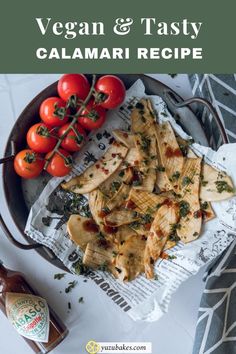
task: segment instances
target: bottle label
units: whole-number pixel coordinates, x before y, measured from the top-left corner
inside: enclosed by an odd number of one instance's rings
[[[7,316],[9,320],[20,335],[25,337],[33,341],[44,342],[48,342],[50,321],[49,311],[47,303],[43,298],[29,294],[17,293],[6,293],[6,310]]]

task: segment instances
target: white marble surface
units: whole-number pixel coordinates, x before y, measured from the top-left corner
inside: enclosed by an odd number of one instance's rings
[[[192,348],[198,307],[203,287],[202,277],[203,271],[191,278],[182,285],[173,297],[168,314],[164,315],[157,323],[146,323],[134,322],[111,303],[99,288],[91,280],[86,283],[78,277],[78,286],[69,294],[65,294],[64,290],[70,280],[77,278],[68,274],[65,278],[59,281],[53,279],[54,274],[58,272],[56,268],[44,260],[34,251],[23,251],[11,245],[0,229],[0,257],[8,267],[25,273],[28,279],[48,301],[58,313],[69,328],[70,333],[66,340],[56,349],[51,353],[56,354],[86,354],[85,347],[88,340],[106,341],[150,341],[153,345],[153,354],[191,354]],[[27,103],[41,90],[49,84],[55,81],[60,75],[24,75],[0,75],[0,156],[2,156],[7,138],[14,123],[20,113]],[[31,350],[13,329],[1,312],[0,315],[0,329],[1,333],[0,348],[0,354],[31,354]],[[174,79],[167,75],[151,74],[156,78],[170,86],[185,98],[192,96],[186,75],[177,75]],[[21,240],[19,233],[14,226],[9,215],[4,201],[3,192],[1,183],[0,191],[1,201],[0,210],[12,232]],[[85,304],[79,304],[77,299],[83,295]],[[67,301],[71,302],[72,310],[68,313]]]

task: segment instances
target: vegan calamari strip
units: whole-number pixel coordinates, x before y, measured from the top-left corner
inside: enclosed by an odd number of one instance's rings
[[[185,160],[183,171],[179,181],[179,190],[181,194],[181,199],[179,203],[180,207],[180,216],[179,227],[177,230],[177,234],[184,243],[187,243],[194,240],[199,237],[201,229],[202,223],[202,215],[200,203],[199,198],[200,182],[201,164],[201,158],[191,158]]]
[[[225,172],[219,171],[215,169],[211,166],[205,163],[203,163],[201,174],[201,179],[200,198],[205,201],[219,201],[230,198],[235,195],[235,189],[233,183],[231,179]]]
[[[141,99],[136,105],[136,107],[132,110],[131,115],[131,131],[134,133],[145,133],[149,128],[156,120],[151,101],[148,99]]]
[[[156,261],[159,257],[161,253],[164,248],[170,234],[172,230],[172,226],[177,223],[179,217],[178,212],[178,208],[176,204],[172,203],[169,205],[164,205],[159,208],[152,224],[149,232],[144,255],[144,264],[146,277],[149,279],[154,277],[154,265]]]
[[[112,133],[116,140],[122,143],[127,147],[130,149],[131,148],[135,147],[134,141],[134,137],[133,134],[117,129],[115,130],[113,130]]]
[[[123,182],[117,191],[113,196],[107,203],[106,206],[110,211],[115,208],[120,206],[128,197],[130,189],[131,188],[130,185],[124,183]]]
[[[182,171],[184,160],[183,155],[180,149],[173,130],[169,122],[166,122],[156,126],[156,133],[158,145],[160,156],[160,160],[161,166],[163,166],[171,184],[174,188],[176,186],[176,182]]]
[[[73,191],[72,192],[81,194],[88,193],[95,189],[102,183],[106,180],[118,169],[126,155],[128,150],[124,145],[119,143],[115,141],[109,148],[105,153],[103,157],[99,159],[96,163],[89,167],[80,175],[76,177],[65,183],[62,183],[62,189]]]
[[[139,235],[133,235],[119,247],[119,252],[116,258],[115,263],[116,268],[117,272],[117,278],[123,281],[130,281],[136,278],[140,274],[144,271],[144,252],[146,243],[144,238]]]
[[[140,213],[145,214],[148,212],[152,214],[156,212],[160,206],[164,203],[167,204],[174,199],[173,194],[168,192],[166,193],[156,194],[144,191],[140,191],[135,189],[136,188],[132,188],[130,192],[128,202],[130,201],[133,205],[134,209]]]
[[[75,215],[71,215],[67,223],[67,230],[70,236],[70,239],[78,245],[84,251],[88,243],[97,239],[97,235],[99,232],[99,228],[96,224],[94,220],[90,218],[79,216],[81,215],[73,214]]]
[[[91,268],[97,268],[104,271],[109,270],[112,272],[115,277],[117,273],[113,264],[115,260],[115,255],[118,254],[118,249],[116,245],[111,243],[107,241],[106,247],[105,244],[99,244],[99,240],[95,242],[90,242],[87,244],[83,258],[83,264]]]
[[[139,219],[140,217],[140,215],[135,211],[123,208],[119,208],[121,209],[115,209],[110,213],[106,216],[104,217],[104,221],[107,226],[116,227],[129,224]]]

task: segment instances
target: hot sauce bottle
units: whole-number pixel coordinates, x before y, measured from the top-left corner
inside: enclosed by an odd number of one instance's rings
[[[68,333],[68,330],[51,308],[48,305],[45,299],[44,299],[30,286],[21,273],[10,270],[6,268],[0,262],[0,308],[17,331],[25,340],[36,354],[44,354],[49,352],[53,349],[65,338]]]

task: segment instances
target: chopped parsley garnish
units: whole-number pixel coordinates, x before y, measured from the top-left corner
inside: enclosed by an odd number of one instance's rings
[[[165,167],[163,166],[158,166],[157,169],[159,172],[164,172],[165,171]]]
[[[71,292],[74,287],[75,289],[75,286],[79,283],[77,281],[73,281],[68,283],[68,287],[65,289],[65,293],[67,293]]]
[[[71,310],[71,304],[72,303],[68,302],[68,309]]]
[[[65,277],[66,273],[56,273],[58,274],[54,274],[54,279],[59,280]]]
[[[81,296],[78,300],[79,303],[84,303],[84,298],[82,297]]]
[[[165,116],[163,117],[168,117],[168,114],[167,113],[163,111],[162,113],[161,111],[161,115]],[[164,125],[163,128],[164,130]]]
[[[168,260],[172,260],[178,258],[174,255],[168,255]]]
[[[179,171],[175,171],[177,172],[173,173],[172,177],[169,179],[172,181],[177,181],[178,180],[180,176],[180,172]]]
[[[142,219],[145,224],[148,224],[152,222],[153,221],[153,217],[149,214],[146,214],[142,216]]]
[[[225,181],[216,181],[215,184],[216,184],[217,192],[219,193],[226,192],[230,193],[234,192],[234,188],[233,188]]]
[[[77,260],[79,261],[74,262],[72,266],[73,266],[74,270],[75,273],[81,275],[87,275],[89,272],[89,268],[83,264],[82,259]]]
[[[191,179],[187,176],[183,177],[182,181],[182,185],[183,187],[189,185],[191,183],[193,183]]]
[[[141,225],[142,224],[138,221],[133,221],[135,222],[130,223],[130,227],[134,229],[139,229]]]
[[[205,210],[208,209],[209,205],[208,202],[204,201],[206,202],[202,202],[200,203],[201,209],[201,210]]]
[[[121,182],[117,181],[113,181],[111,184],[111,191],[114,192],[118,191],[121,185]]]
[[[124,176],[125,173],[122,169],[119,173],[119,177],[123,178],[122,177]]]
[[[180,210],[179,208],[180,216],[182,217],[186,217],[188,214],[190,210],[190,206],[189,203],[183,200],[181,202],[180,200],[179,206]]]
[[[171,227],[171,231],[172,233],[176,232],[176,230],[181,228],[181,224],[177,223],[176,224],[172,224]]]
[[[104,262],[97,268],[101,271],[107,271],[108,266],[107,262]]]
[[[141,134],[141,149],[146,152],[149,150],[151,140],[150,142],[150,139],[148,137]]]
[[[110,213],[110,209],[108,207],[104,207],[103,206],[102,211],[104,214],[109,214]]]
[[[169,240],[171,241],[178,242],[180,240],[179,236],[175,233],[169,235]]]
[[[133,186],[138,186],[142,185],[142,183],[141,179],[136,179],[138,180],[134,180],[132,183]]]

